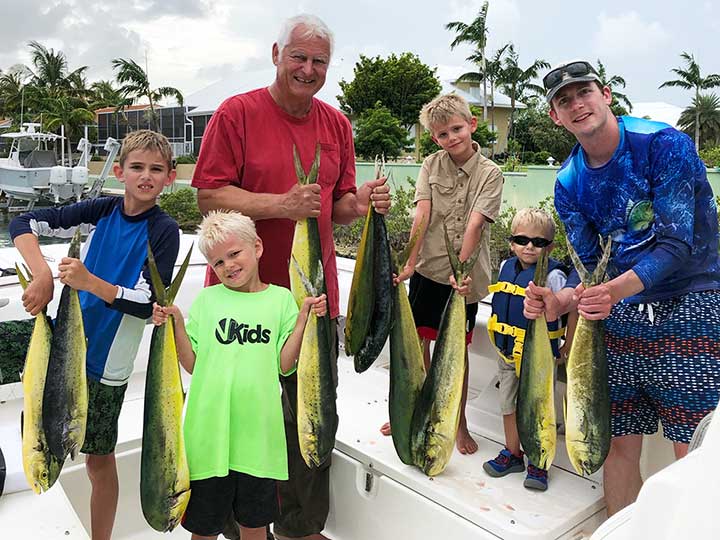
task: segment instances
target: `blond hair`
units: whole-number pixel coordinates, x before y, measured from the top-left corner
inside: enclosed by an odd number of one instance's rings
[[[473,117],[468,102],[460,96],[454,93],[449,93],[438,97],[423,106],[420,113],[420,122],[426,130],[431,130],[434,125],[446,124],[450,121],[451,117],[456,115],[461,117],[470,122]]]
[[[167,138],[163,135],[154,131],[144,129],[131,132],[124,138],[119,156],[119,163],[122,168],[130,152],[138,150],[143,151],[154,151],[159,153],[162,158],[168,165],[168,170],[173,170],[172,157],[172,149]]]
[[[253,245],[258,238],[255,225],[252,219],[236,211],[215,210],[210,212],[205,216],[200,225],[198,231],[198,248],[207,260],[209,251],[218,244],[225,241],[232,236],[240,240]]]
[[[519,210],[515,215],[511,224],[511,233],[515,234],[518,228],[522,226],[526,226],[537,227],[547,234],[547,240],[553,240],[555,233],[555,223],[552,217],[546,212],[538,208],[529,207]]]

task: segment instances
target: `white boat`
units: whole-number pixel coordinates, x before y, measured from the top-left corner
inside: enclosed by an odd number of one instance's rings
[[[482,463],[498,454],[504,437],[495,384],[496,356],[485,331],[490,305],[481,304],[470,354],[470,390],[467,409],[468,425],[480,448],[473,456],[462,456],[456,450],[445,472],[430,479],[417,469],[400,463],[390,438],[381,436],[378,428],[387,420],[388,372],[387,347],[374,366],[362,375],[354,372],[352,361],[341,352],[339,362],[338,412],[340,419],[331,472],[331,509],[324,534],[335,540],[396,540],[400,538],[428,538],[494,540],[586,540],[605,519],[601,473],[583,479],[574,472],[567,457],[563,437],[558,437],[557,454],[550,472],[550,487],[546,493],[532,492],[522,487],[524,475],[518,474],[498,479],[487,476],[482,469]],[[20,383],[0,386],[0,444],[7,462],[6,494],[0,497],[0,529],[2,538],[89,539],[89,484],[82,463],[67,463],[56,485],[44,495],[35,495],[26,485],[19,454],[20,442],[18,420],[22,404]],[[120,418],[117,457],[120,481],[120,498],[113,538],[123,540],[149,540],[160,536],[144,522],[139,501],[139,471],[144,385],[150,330],[148,325],[136,362]],[[185,313],[204,281],[205,262],[196,250],[176,301]],[[20,302],[20,289],[14,277],[0,278],[0,297],[10,300],[0,311],[0,320],[26,318]],[[354,261],[338,258],[341,304],[341,313],[345,313]],[[41,247],[52,268],[66,252],[65,244]],[[11,267],[19,258],[13,249],[0,249],[0,267]],[[179,254],[184,255],[195,237],[184,234]],[[190,534],[179,527],[169,537],[190,538]],[[49,311],[57,309],[54,301]],[[190,377],[184,374],[185,385]]]
[[[82,198],[97,195],[119,148],[119,142],[109,138],[105,148],[109,153],[105,168],[99,179],[90,187],[87,163],[93,146],[84,138],[79,141],[78,148],[82,153],[77,166],[69,167],[58,162],[54,146],[59,140],[61,147],[64,136],[37,131],[41,124],[31,123],[24,123],[18,132],[3,133],[0,137],[12,140],[8,157],[0,159],[0,190],[7,199],[5,208],[11,211],[26,211],[31,209],[37,204],[59,204],[69,201],[78,201]],[[15,201],[21,201],[21,205],[17,205]]]

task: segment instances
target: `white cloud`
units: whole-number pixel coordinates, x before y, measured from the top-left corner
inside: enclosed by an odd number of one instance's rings
[[[598,23],[599,27],[593,38],[594,55],[601,57],[611,57],[624,58],[628,56],[643,56],[654,53],[670,39],[670,34],[660,22],[642,19],[636,11],[630,11],[616,16],[609,16],[602,12],[598,17]]]

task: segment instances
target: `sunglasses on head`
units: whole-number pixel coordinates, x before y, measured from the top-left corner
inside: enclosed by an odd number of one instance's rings
[[[524,246],[531,242],[533,246],[538,248],[542,248],[546,247],[552,243],[552,241],[541,237],[536,237],[532,238],[522,235],[514,235],[509,237],[509,241],[519,245]]]
[[[543,77],[543,86],[547,92],[556,86],[568,77],[570,78],[583,77],[588,75],[591,73],[597,75],[596,71],[587,61],[577,61],[559,67],[551,71]]]

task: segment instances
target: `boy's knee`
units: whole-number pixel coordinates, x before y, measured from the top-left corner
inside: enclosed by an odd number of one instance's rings
[[[116,468],[115,457],[114,453],[104,455],[87,455],[86,460],[86,468],[90,482],[101,481],[109,476],[117,475]]]

